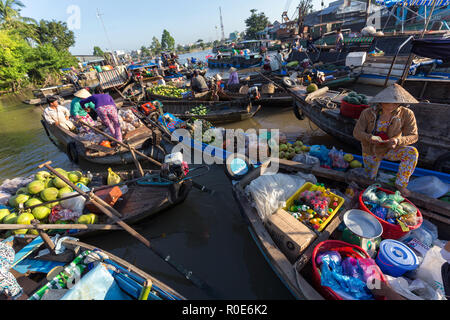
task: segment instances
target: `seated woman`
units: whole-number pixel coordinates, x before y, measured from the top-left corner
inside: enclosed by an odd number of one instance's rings
[[[230,74],[229,79],[227,83],[227,87],[229,91],[234,92],[235,92],[239,91],[240,87],[240,82],[237,70],[236,68],[232,67],[229,71]]]
[[[94,94],[88,98],[81,100],[80,104],[82,108],[94,108],[102,122],[109,130],[116,140],[123,142],[121,128],[118,116],[117,108],[115,103],[113,99],[110,95],[106,94]]]
[[[72,118],[76,121],[82,121],[90,125],[95,126],[95,122],[86,110],[81,106],[80,102],[84,99],[90,98],[91,94],[86,89],[82,89],[74,94],[75,98],[72,100],[70,113]],[[89,133],[93,131],[86,126],[80,125],[79,128],[80,132],[84,132]],[[90,108],[95,109],[95,106],[92,102],[89,106]]]
[[[204,77],[199,74],[198,70],[195,70],[193,74],[193,76],[191,80],[191,86],[192,90],[196,93],[200,93],[204,92],[209,91],[209,88]]]
[[[404,104],[419,103],[415,98],[399,85],[394,84],[381,92],[369,102],[374,106],[363,111],[354,129],[354,137],[361,142],[362,146],[365,169],[370,179],[374,180],[377,176],[380,164],[383,159],[391,161],[401,161],[398,174],[397,174],[396,187],[406,198],[411,194],[407,189],[409,180],[415,169],[418,162],[419,154],[417,149],[411,146],[418,141],[418,129],[414,113],[409,109],[401,105]]]

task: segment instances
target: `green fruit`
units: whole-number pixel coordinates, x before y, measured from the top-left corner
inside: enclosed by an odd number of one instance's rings
[[[53,179],[53,184],[57,189],[61,189],[69,186],[68,185],[68,184],[63,181],[63,180],[58,177],[57,177]]]
[[[16,195],[24,194],[28,195],[28,188],[24,188],[26,187],[22,188],[21,188],[17,190]]]
[[[27,234],[29,230],[27,229],[21,229],[17,230],[14,230],[13,233],[15,235],[25,235]]]
[[[96,214],[92,214],[92,213],[88,215],[91,219],[90,221],[91,223],[89,224],[97,224],[99,220],[97,215]]]
[[[301,147],[303,146],[303,142],[301,141],[296,141],[294,145],[294,146]]]
[[[73,189],[69,187],[65,187],[61,189],[60,189],[58,194],[58,198],[60,199],[64,197],[65,194],[72,193],[73,191]]]
[[[41,181],[34,181],[29,184],[28,185],[27,187],[29,194],[34,195],[38,194],[39,193],[45,189],[45,186],[43,182]]]
[[[39,232],[38,231],[34,229],[29,229],[27,234],[32,235],[38,236],[39,234]]]
[[[90,215],[83,215],[78,218],[77,223],[82,224],[88,225],[91,224],[92,218]]]
[[[286,153],[283,151],[282,151],[279,156],[279,158],[284,159],[286,157]]]
[[[307,93],[309,94],[314,92],[318,90],[318,86],[315,84],[310,84],[307,88]]]
[[[51,174],[45,171],[40,171],[42,172],[38,172],[35,177],[35,180],[41,181],[45,181],[46,179],[50,178]]]
[[[310,151],[310,147],[304,146],[300,148],[303,150],[301,151],[305,152],[309,152]]]
[[[355,160],[350,163],[350,167],[353,169],[357,168],[361,168],[363,167],[362,163],[356,160]]]
[[[296,147],[295,149],[295,153],[298,154],[300,154],[302,151],[301,147]]]
[[[53,184],[53,180],[52,178],[48,178],[44,181],[44,185],[45,189],[51,188],[55,186]]]
[[[58,198],[59,190],[55,188],[49,188],[44,190],[40,193],[42,200],[46,201],[53,201],[57,199]]]
[[[82,177],[82,176],[81,172],[70,172],[68,176],[69,180],[73,183],[75,184],[79,182],[79,181]]]
[[[280,144],[280,151],[287,151],[288,150],[288,146],[286,144],[282,144],[281,146]]]
[[[0,223],[4,223],[2,222],[4,218],[11,214],[11,212],[7,209],[0,209]]]
[[[30,198],[30,196],[24,194],[20,194],[15,196],[14,196],[9,199],[9,203],[11,207],[19,208],[20,204],[25,204]]]
[[[345,154],[344,156],[344,160],[349,163],[350,163],[354,160],[354,156],[351,154]]]
[[[90,184],[90,180],[86,177],[82,177],[79,181],[79,183],[84,184],[82,185],[88,186]]]
[[[50,215],[51,211],[48,207],[42,206],[33,209],[32,214],[36,219],[41,220],[45,219],[46,218]]]
[[[35,216],[33,214],[29,213],[22,213],[17,219],[17,224],[31,225],[32,220],[36,219],[35,218]]]
[[[11,214],[5,217],[4,218],[2,223],[5,224],[17,224],[17,221],[18,217],[16,213],[11,213]]]
[[[42,204],[43,202],[41,200],[34,198],[29,199],[25,204],[25,207],[30,208],[28,207],[33,207],[33,206]]]
[[[54,170],[59,173],[60,175],[64,175],[62,176],[68,177],[68,175],[67,171],[64,170],[60,168],[58,168]]]
[[[60,202],[55,202],[51,203],[44,206],[47,207],[47,208],[52,209],[60,204]]]

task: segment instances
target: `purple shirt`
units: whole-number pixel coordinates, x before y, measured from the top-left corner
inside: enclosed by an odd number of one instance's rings
[[[239,84],[239,80],[238,73],[236,72],[232,72],[234,73],[231,73],[229,78],[228,85],[230,85]]]
[[[84,109],[88,103],[94,103],[96,108],[104,106],[115,106],[115,103],[112,97],[108,94],[95,94],[90,97],[79,102]]]

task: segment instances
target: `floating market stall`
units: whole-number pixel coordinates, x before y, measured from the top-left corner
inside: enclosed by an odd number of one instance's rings
[[[78,241],[67,239],[61,239],[58,243],[62,248],[56,253],[41,254],[46,248],[43,238],[34,236],[12,236],[0,242],[3,249],[11,251],[11,260],[8,264],[10,273],[14,275],[17,283],[23,290],[17,300],[112,300],[152,300],[156,301],[165,300],[186,300],[183,296],[159,280],[126,261],[106,251]],[[74,278],[79,280],[73,283]]]
[[[377,291],[369,290],[365,281],[370,275],[380,283],[388,282],[393,289],[392,299],[445,300],[445,292],[439,279],[430,276],[430,272],[441,271],[441,265],[432,262],[450,236],[448,226],[450,222],[447,209],[433,199],[414,195],[409,200],[386,189],[379,189],[378,185],[369,187],[369,181],[345,173],[295,162],[279,160],[280,172],[274,176],[263,176],[272,163],[268,162],[255,169],[244,170],[239,182],[233,185],[233,194],[249,227],[250,234],[268,263],[284,284],[297,299],[319,300],[325,299],[338,300],[362,300],[387,299],[377,295]],[[419,293],[397,286],[398,281],[409,281],[416,280],[425,290]],[[381,211],[393,214],[395,222],[381,215]],[[390,199],[390,205],[381,210],[379,204]],[[327,205],[315,202],[317,197]],[[423,199],[425,203],[418,203],[415,199]],[[350,268],[358,264],[362,269]],[[368,266],[372,272],[366,272]]]

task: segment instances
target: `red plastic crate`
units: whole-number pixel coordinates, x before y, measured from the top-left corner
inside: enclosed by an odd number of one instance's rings
[[[366,105],[356,105],[350,104],[344,101],[341,102],[340,113],[341,115],[347,117],[355,119],[359,119],[362,112],[370,106]]]

